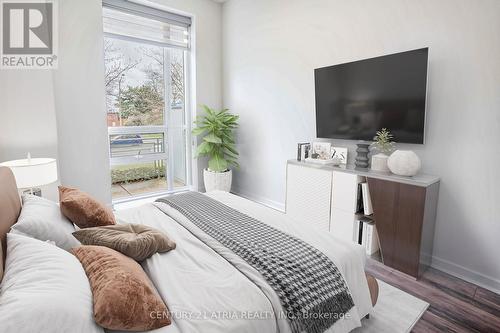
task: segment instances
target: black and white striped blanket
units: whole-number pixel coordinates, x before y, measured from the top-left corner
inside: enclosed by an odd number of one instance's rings
[[[352,298],[345,282],[337,267],[326,255],[307,243],[245,214],[205,195],[195,192],[188,192],[158,199],[157,201],[165,203],[178,211],[197,227],[243,259],[263,276],[279,297],[283,308],[293,332],[321,333],[328,329],[354,306]]]

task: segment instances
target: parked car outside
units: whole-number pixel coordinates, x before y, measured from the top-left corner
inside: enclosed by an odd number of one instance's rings
[[[111,139],[111,143],[110,141],[111,146],[115,146],[134,145],[141,145],[143,144],[143,140],[141,136],[137,134],[130,134],[128,135],[119,135]]]

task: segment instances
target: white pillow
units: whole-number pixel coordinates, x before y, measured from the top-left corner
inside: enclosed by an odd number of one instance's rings
[[[0,288],[0,320],[2,332],[30,333],[35,332],[61,332],[104,333],[103,329],[95,323],[93,316],[93,307],[92,294],[87,277],[78,259],[71,254],[51,244],[21,235],[8,233],[7,238],[7,252],[5,272]]]
[[[68,250],[81,244],[72,234],[75,230],[74,226],[67,218],[63,216],[57,203],[34,195],[23,195],[23,206],[18,221],[11,227],[11,232],[26,235],[44,241],[50,240],[55,242],[58,247]]]

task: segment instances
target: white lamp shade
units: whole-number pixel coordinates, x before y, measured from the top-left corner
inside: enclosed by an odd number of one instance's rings
[[[15,177],[18,188],[31,188],[49,184],[57,181],[57,164],[55,159],[49,158],[32,158],[26,159],[16,160],[0,163],[1,166],[9,167],[12,171]]]

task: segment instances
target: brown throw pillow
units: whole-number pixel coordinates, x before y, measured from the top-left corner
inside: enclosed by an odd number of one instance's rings
[[[114,330],[137,331],[146,331],[156,329],[171,324],[171,317],[169,311],[140,265],[135,261],[118,252],[106,247],[96,246],[80,246],[72,250],[74,254],[80,261],[89,280],[92,291],[93,301],[94,318],[97,324],[107,329]]]
[[[73,232],[74,237],[80,241],[84,245],[96,245],[108,247],[120,252],[137,261],[142,261],[158,252],[167,252],[175,248],[176,244],[165,234],[156,229],[140,224],[118,224],[113,226],[96,227],[83,229]]]
[[[80,228],[84,228],[117,224],[116,223],[113,213],[110,209],[93,198],[89,195],[77,189],[59,186],[59,194],[60,208],[63,215]]]

